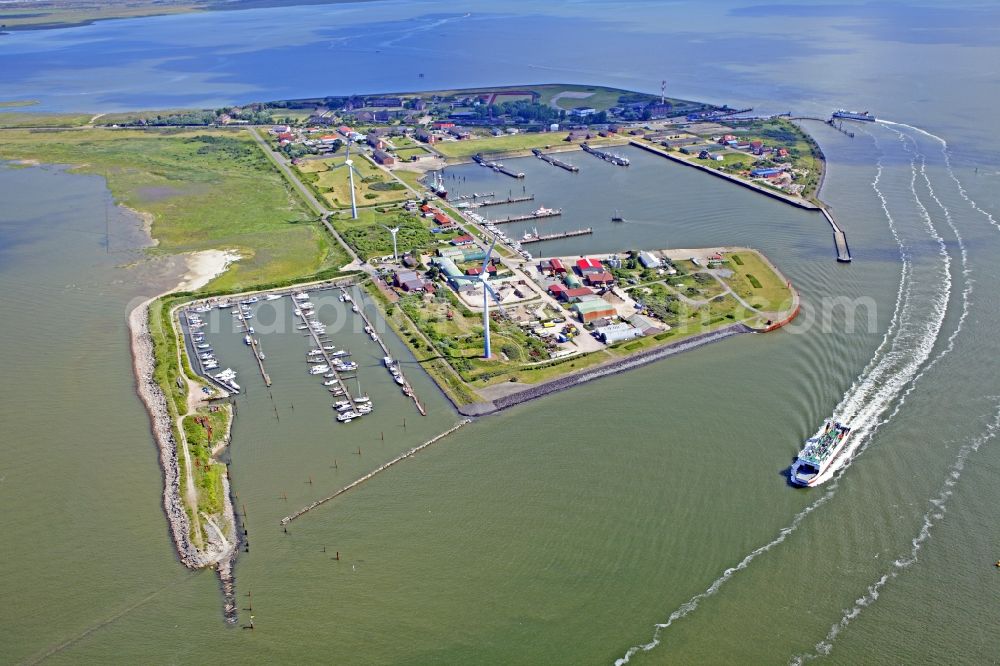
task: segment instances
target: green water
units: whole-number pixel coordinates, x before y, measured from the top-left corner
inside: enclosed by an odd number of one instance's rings
[[[400,2],[368,7],[386,43],[367,44],[367,32],[333,37],[349,41],[338,91],[511,83],[550,78],[655,88],[665,75],[678,94],[823,116],[839,106],[866,108],[947,138],[949,149],[912,127],[857,126],[854,140],[816,124],[810,126],[830,161],[824,195],[847,232],[855,263],[839,266],[823,219],[634,150],[628,171],[572,154],[583,172],[575,176],[531,159],[517,163],[539,205],[565,207],[565,217],[538,224],[540,230],[594,225],[594,236],[533,247],[550,254],[741,243],[763,250],[803,293],[803,312],[796,324],[778,333],[733,339],[482,419],[281,530],[280,518],[452,425],[458,417],[389,335],[430,415],[420,418],[378,365],[382,358],[346,312],[333,338],[357,354],[376,413],[348,426],[335,425],[326,392],[304,370],[305,341],[294,331],[260,334],[274,384],[269,394],[237,333],[219,331],[215,347],[244,384],[231,454],[233,486],[245,508],[251,550],[237,562],[237,594],[252,593],[254,632],[224,625],[217,581],[211,572],[187,572],[176,562],[161,508],[161,477],[146,415],[134,393],[124,322],[130,304],[176,282],[176,265],[135,261],[143,240],[134,220],[111,214],[111,246],[105,249],[107,193],[100,179],[45,169],[0,169],[0,363],[1,661],[71,663],[339,662],[386,663],[612,663],[636,646],[659,644],[631,656],[631,663],[789,663],[824,654],[835,663],[991,663],[1000,652],[996,625],[1000,448],[992,438],[1000,394],[996,380],[1000,230],[986,215],[1000,208],[990,116],[994,110],[995,15],[966,3],[915,7],[705,4],[697,9],[632,3],[609,19],[602,4],[512,9],[511,15],[395,22]],[[310,78],[287,95],[330,93],[319,72],[297,69],[310,8],[297,21],[285,20],[284,9],[229,13],[234,39],[286,25],[263,50],[224,54],[212,15],[102,24],[96,33],[61,31],[5,39],[4,53],[18,60],[0,76],[9,98],[44,96],[52,108],[75,108],[53,72],[82,70],[75,89],[101,108],[167,106],[179,87],[230,99],[246,90],[281,90],[290,72]],[[783,474],[801,445],[831,414],[850,419],[861,447],[841,476],[812,491],[789,488]],[[124,33],[130,26],[156,38],[164,60],[190,38],[206,56],[148,71]],[[504,193],[521,185],[477,167],[462,167],[465,187]],[[103,42],[120,48],[121,91],[107,90]],[[232,82],[185,81],[184,65],[219,67]],[[853,331],[830,299],[860,300]],[[410,56],[427,79],[380,59]],[[581,33],[608,46],[599,52],[579,50]],[[630,222],[613,228],[607,218],[618,207]],[[80,61],[37,56],[66,50]],[[341,9],[332,8],[322,21],[339,22]],[[325,36],[308,42],[326,53]]]
[[[3,169],[0,180],[14,198],[3,227],[4,373],[2,420],[7,425],[0,492],[6,507],[2,588],[21,602],[3,607],[5,660],[205,662],[220,647],[225,661],[266,660],[392,662],[607,663],[651,639],[654,627],[748,556],[753,559],[662,634],[662,644],[639,661],[770,661],[810,651],[861,594],[908,554],[927,514],[935,525],[915,567],[899,568],[887,592],[837,639],[835,655],[848,662],[864,655],[913,661],[945,659],[957,649],[974,662],[996,653],[997,640],[974,621],[994,602],[973,593],[992,581],[988,490],[995,457],[986,446],[963,472],[943,520],[928,512],[963,444],[985,431],[996,400],[982,394],[991,368],[974,360],[987,343],[993,272],[984,247],[962,237],[977,280],[961,334],[908,395],[905,386],[864,399],[885,404],[868,425],[887,419],[840,479],[808,492],[790,488],[782,475],[803,440],[819,426],[873,358],[911,357],[927,346],[929,362],[944,351],[961,315],[963,280],[958,242],[939,210],[930,220],[948,244],[952,288],[946,291],[944,260],[910,193],[910,156],[887,128],[873,128],[886,163],[879,181],[907,258],[906,296],[897,308],[901,253],[871,188],[876,165],[853,160],[874,146],[870,137],[849,141],[831,132],[818,134],[833,159],[827,193],[849,232],[856,263],[838,266],[821,218],[639,153],[617,187],[653,190],[646,205],[669,213],[633,212],[614,240],[596,235],[553,252],[737,243],[763,248],[803,293],[805,320],[822,314],[824,296],[868,296],[875,302],[870,331],[862,308],[855,332],[845,332],[842,309],[829,316],[829,326],[741,337],[485,418],[296,522],[284,534],[278,519],[452,425],[458,416],[392,335],[385,334],[430,413],[421,418],[380,366],[382,353],[359,329],[359,321],[329,297],[314,297],[337,345],[351,349],[377,413],[348,426],[335,425],[329,397],[302,362],[310,343],[294,327],[285,299],[275,315],[261,303],[255,322],[274,384],[268,392],[228,313],[212,314],[210,338],[223,364],[238,370],[243,387],[230,455],[233,482],[251,546],[236,568],[238,595],[252,594],[254,632],[223,625],[217,582],[211,572],[187,572],[175,561],[160,507],[160,476],[145,414],[134,394],[123,322],[138,276],[169,283],[169,266],[127,267],[141,238],[132,221],[113,215],[111,254],[104,248],[106,193],[100,180],[47,169]],[[519,165],[546,204],[578,208],[554,225],[603,216],[610,195],[595,184],[609,165],[579,157],[586,172],[575,176],[530,159]],[[989,232],[961,203],[929,141],[917,137],[936,191],[958,229],[981,241]],[[905,328],[934,321],[943,298],[950,305],[934,336]],[[464,167],[468,179],[494,175],[477,167]],[[559,194],[566,178],[577,179],[573,196]],[[64,192],[39,204],[39,191]]]

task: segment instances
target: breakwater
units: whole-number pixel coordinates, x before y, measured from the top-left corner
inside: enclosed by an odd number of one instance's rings
[[[330,501],[365,482],[384,470],[413,455],[453,433],[472,421],[468,418],[461,421],[451,428],[429,440],[408,450],[332,494],[316,501],[281,519],[280,525],[284,526],[312,510]]]
[[[132,310],[128,319],[134,368],[138,394],[149,413],[152,431],[159,453],[159,462],[164,478],[163,505],[174,544],[180,560],[188,568],[195,569],[213,566],[217,568],[224,595],[224,612],[227,622],[235,622],[234,580],[232,570],[237,550],[236,544],[227,541],[221,534],[215,539],[210,539],[204,549],[198,549],[190,539],[191,524],[181,496],[180,468],[177,439],[174,433],[174,417],[168,405],[166,396],[154,378],[156,364],[153,339],[149,330],[149,305],[156,302],[155,298],[144,302]],[[227,521],[235,525],[228,481],[224,479],[225,501],[224,513]]]

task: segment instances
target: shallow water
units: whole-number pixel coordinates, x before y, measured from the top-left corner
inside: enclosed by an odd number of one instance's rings
[[[137,295],[132,273],[116,267],[133,259],[104,253],[104,191],[99,180],[46,169],[1,170],[0,280],[5,293],[1,362],[5,377],[1,403],[0,494],[5,510],[1,588],[19,602],[2,610],[4,657],[17,662],[55,650],[51,661],[203,661],[207,644],[225,650],[225,660],[551,663],[612,662],[639,645],[634,661],[788,662],[827,652],[837,661],[987,662],[1000,652],[1000,642],[983,619],[997,614],[994,583],[998,454],[995,440],[998,285],[997,173],[990,160],[998,147],[983,125],[996,101],[989,70],[998,55],[976,26],[997,25],[989,10],[952,5],[944,18],[925,6],[902,17],[863,5],[771,8],[724,2],[691,11],[634,4],[608,18],[598,3],[512,9],[494,17],[418,9],[380,2],[357,7],[272,10],[107,23],[89,28],[5,37],[0,53],[20,52],[25,68],[3,69],[2,97],[39,96],[51,108],[72,108],[73,94],[101,109],[237,98],[457,85],[562,78],[654,89],[665,75],[677,95],[814,114],[852,105],[918,127],[863,126],[853,138],[810,124],[830,161],[824,195],[848,234],[855,262],[839,266],[823,219],[636,151],[627,171],[572,153],[583,172],[575,176],[530,158],[519,163],[538,205],[566,207],[565,216],[536,226],[600,228],[593,236],[541,246],[553,253],[745,243],[766,252],[803,294],[803,314],[791,328],[766,336],[744,336],[552,396],[477,422],[281,531],[278,519],[458,420],[426,377],[408,369],[431,414],[420,419],[378,366],[382,357],[351,324],[335,335],[366,359],[359,378],[376,401],[376,415],[337,427],[323,389],[303,369],[304,343],[294,335],[261,334],[274,385],[268,394],[239,335],[220,333],[217,348],[245,385],[231,451],[234,486],[244,504],[252,551],[237,564],[238,594],[252,592],[255,632],[225,627],[213,574],[185,572],[175,561],[160,507],[160,477],[145,415],[132,390],[124,323],[126,304]],[[857,454],[845,470],[815,491],[792,490],[782,476],[802,442],[831,415],[861,420]],[[184,34],[202,49],[198,76],[181,79],[194,61],[145,59],[104,41],[126,34],[167,44]],[[303,79],[327,58],[282,66],[310,36],[344,60],[343,80]],[[521,185],[471,165],[454,171],[499,194]],[[263,44],[233,52],[225,48],[263,23],[275,26]],[[113,57],[123,72],[114,90],[99,88],[101,60]],[[78,77],[61,87],[54,73],[79,54]],[[852,330],[835,298],[861,299]],[[232,29],[220,45],[201,43],[222,21]],[[586,39],[606,45],[601,57],[580,55]],[[617,207],[631,220],[618,230],[605,220]],[[413,65],[386,67],[391,48]],[[775,47],[748,63],[766,36]],[[732,39],[706,44],[728,28]]]

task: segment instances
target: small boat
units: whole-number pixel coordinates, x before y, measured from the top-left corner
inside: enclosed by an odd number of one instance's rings
[[[335,347],[334,345],[325,345],[327,346],[323,346],[323,350],[328,351],[332,351],[336,348]]]
[[[616,210],[614,214],[611,218],[611,221],[617,223],[624,222],[625,220],[626,219],[622,216],[618,210]]]
[[[352,299],[352,297],[348,294],[345,293],[343,296],[345,302],[353,302]]]
[[[260,353],[258,356],[258,357],[260,360],[264,360],[266,357],[264,353]]]
[[[327,365],[318,365],[310,368],[309,373],[313,375],[318,375],[323,374],[330,371],[330,367]]]
[[[199,349],[211,349],[210,345],[206,343],[202,343],[195,346]]]
[[[332,379],[337,377],[336,373],[331,372],[326,374],[322,376],[326,379]]]
[[[313,357],[315,358],[311,358],[307,359],[307,363],[314,364],[324,364],[328,362],[323,358],[319,358]]]
[[[230,302],[222,302],[217,305],[218,309],[223,309],[232,308],[233,304]]]
[[[391,356],[384,356],[383,358],[383,362],[386,367],[392,367],[394,362]]]
[[[354,402],[357,404],[371,403],[369,396],[360,396],[355,398],[354,397]]]
[[[362,415],[371,413],[373,409],[371,405],[366,404],[364,405],[360,405],[357,409],[357,413]]]
[[[268,301],[280,300],[284,296],[277,294],[270,294],[265,296],[265,300]]]
[[[338,414],[336,418],[338,422],[346,423],[350,423],[353,419],[353,413],[341,413],[343,414]]]
[[[249,334],[244,336],[244,341],[246,345],[252,345],[253,341],[250,335]]]
[[[298,327],[297,325],[297,330],[306,330],[310,327],[306,325],[299,325]]]
[[[338,384],[338,381],[335,379],[329,379],[331,380],[324,381],[323,384],[325,386],[332,386]]]
[[[319,356],[323,354],[323,350],[321,349],[313,349],[309,351],[308,350],[308,355],[311,356]]]
[[[255,334],[255,329],[252,327],[248,327],[248,333],[251,334]]]
[[[400,375],[395,375],[394,378],[397,384],[401,386],[405,385],[405,379]]]
[[[307,293],[303,292],[294,295],[293,298],[300,301],[304,300],[308,300],[309,297]]]
[[[342,349],[331,353],[330,356],[333,357],[341,357],[349,354],[350,353],[346,350]]]
[[[345,394],[344,390],[343,389],[338,387],[339,388],[335,388],[329,389],[330,393],[335,397],[341,396]]]
[[[359,313],[359,309],[357,305],[353,305],[352,307],[352,311],[355,313]]]

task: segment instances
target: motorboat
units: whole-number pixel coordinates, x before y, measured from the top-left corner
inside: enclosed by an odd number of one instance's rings
[[[318,375],[323,374],[330,371],[329,365],[317,365],[309,368],[309,373],[313,375]]]

